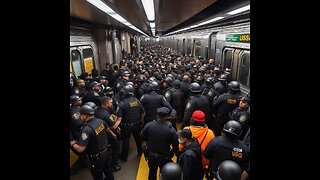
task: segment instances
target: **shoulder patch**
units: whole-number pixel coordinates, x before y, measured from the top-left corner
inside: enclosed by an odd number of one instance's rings
[[[120,83],[117,83],[116,87],[119,88],[121,86]]]
[[[83,132],[81,135],[82,140],[86,140],[88,137],[88,135],[87,134]]]
[[[239,121],[242,122],[246,121],[247,117],[246,115],[242,115],[239,117]]]
[[[170,97],[170,93],[167,91],[166,90],[165,97],[168,98]]]
[[[212,96],[213,94],[210,90],[208,93],[208,96]]]
[[[75,94],[79,94],[79,90],[77,88],[75,91]]]
[[[111,113],[110,120],[114,122],[114,120],[115,122],[117,118],[116,115],[112,114]]]
[[[79,120],[80,119],[79,116],[80,118],[80,113],[78,111],[76,114],[75,112],[72,116],[73,119]]]
[[[94,92],[95,97],[96,96],[98,96],[100,95],[96,92]]]
[[[189,109],[191,107],[191,103],[189,101],[186,106],[186,109]]]

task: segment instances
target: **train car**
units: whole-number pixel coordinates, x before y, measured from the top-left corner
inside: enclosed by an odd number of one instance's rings
[[[250,22],[233,25],[213,28],[204,29],[163,37],[161,39],[162,43],[167,46],[185,55],[194,57],[196,58],[215,59],[215,64],[221,64],[222,69],[231,68],[232,80],[236,80],[240,82],[241,86],[242,93],[248,94],[250,90]]]

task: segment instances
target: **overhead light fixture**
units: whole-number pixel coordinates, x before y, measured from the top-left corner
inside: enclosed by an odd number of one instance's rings
[[[116,20],[130,28],[146,36],[149,36],[143,32],[139,29],[134,26],[121,16],[111,9],[108,5],[104,3],[100,0],[88,0],[86,1],[90,3],[107,14],[112,17]]]
[[[227,14],[232,15],[237,14],[243,12],[247,10],[250,10],[250,5],[249,5],[242,7],[227,13]]]
[[[200,26],[211,23],[212,22],[225,18],[223,17],[217,17],[212,19],[199,24],[196,26]]]
[[[141,0],[143,6],[146,14],[149,21],[154,21],[155,19],[154,1],[155,0]]]

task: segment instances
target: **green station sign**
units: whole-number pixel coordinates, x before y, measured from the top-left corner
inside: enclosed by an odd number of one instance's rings
[[[230,34],[226,37],[226,41],[229,42],[239,42],[250,43],[250,34]]]

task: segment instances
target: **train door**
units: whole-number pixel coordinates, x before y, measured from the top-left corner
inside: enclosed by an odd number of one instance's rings
[[[231,67],[233,59],[233,53],[235,49],[233,48],[226,48],[223,50],[222,65],[223,69],[228,68],[232,69],[231,68]]]
[[[90,45],[85,45],[83,46],[78,46],[70,47],[70,72],[72,69],[72,71],[76,77],[79,77],[82,73],[86,72],[90,75],[92,71],[93,68],[95,68],[94,58],[93,49]]]
[[[245,50],[241,52],[240,55],[239,65],[238,78],[237,78],[239,82],[247,88],[249,89],[250,87],[250,51],[246,50]]]
[[[84,46],[86,47],[83,47],[82,51],[83,57],[84,71],[88,73],[89,74],[91,74],[92,70],[93,69],[95,68],[94,65],[93,57],[94,59],[92,48],[90,47]]]
[[[71,50],[70,57],[71,55],[70,64],[70,72],[71,72],[77,77],[81,75],[82,73],[81,62],[81,58],[80,51],[76,49],[72,49],[74,50]]]
[[[176,47],[176,51],[179,52],[180,51],[179,46],[179,39],[177,39]]]
[[[187,39],[187,55],[191,55],[191,39]]]

